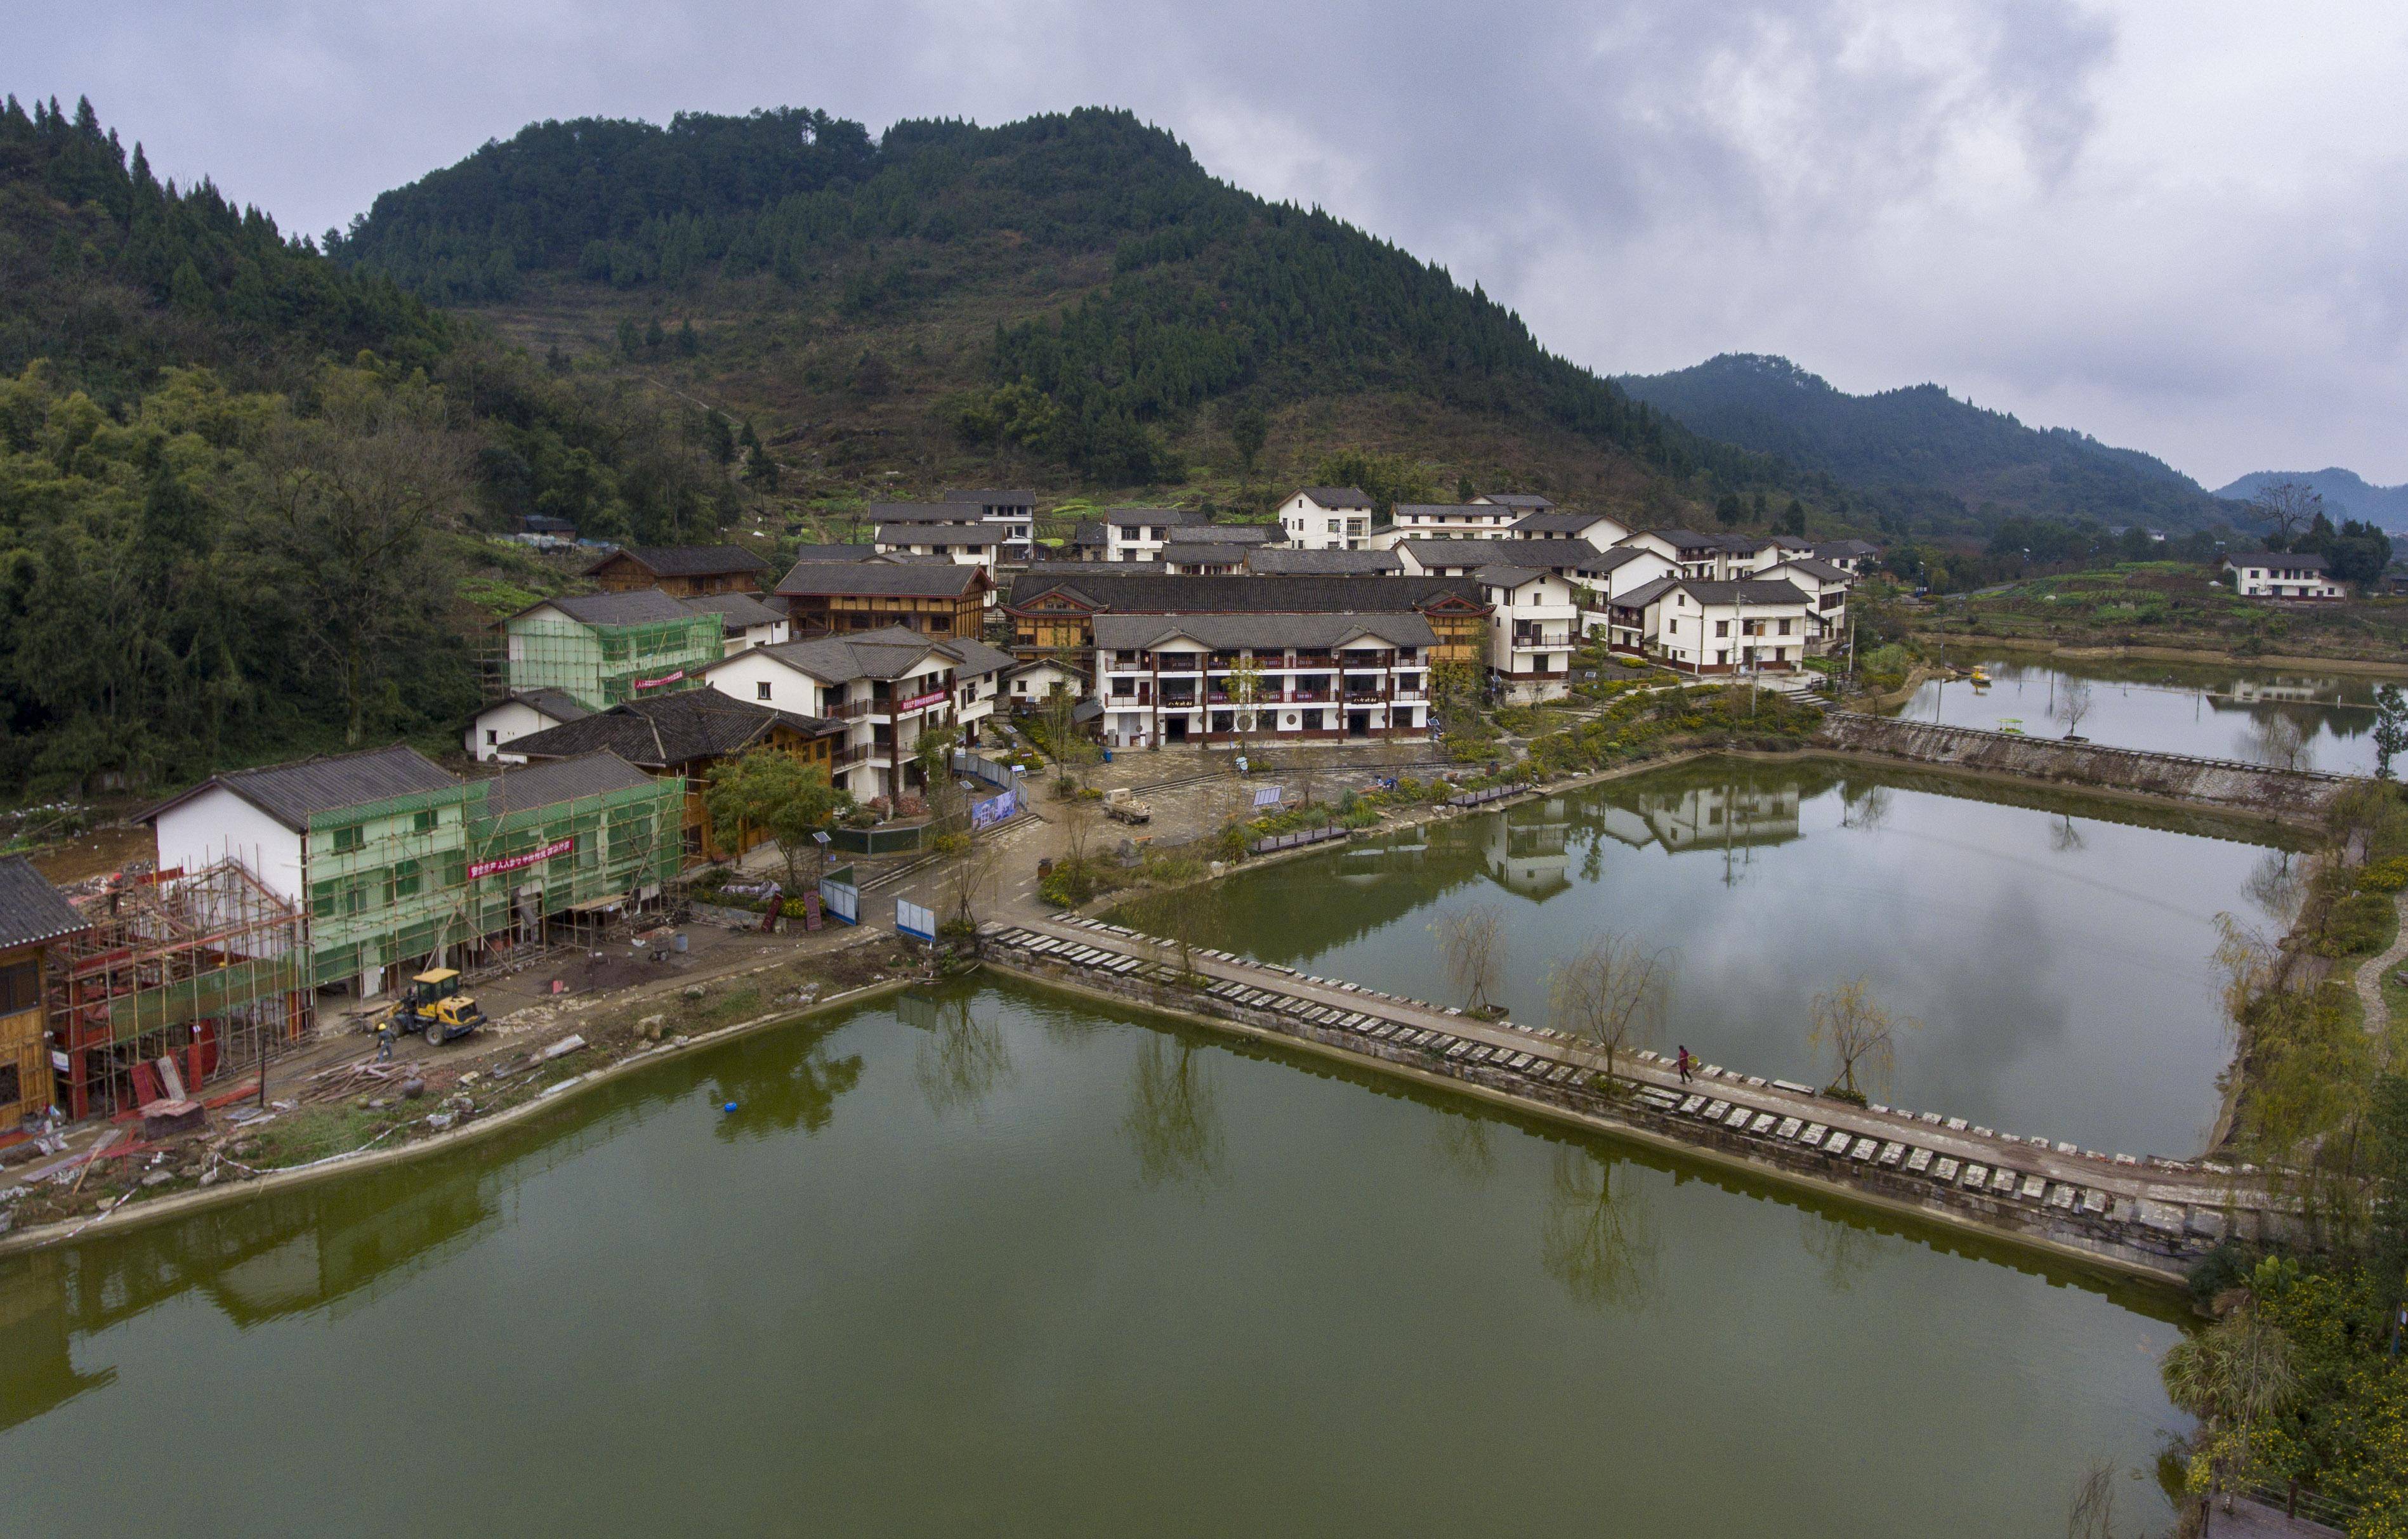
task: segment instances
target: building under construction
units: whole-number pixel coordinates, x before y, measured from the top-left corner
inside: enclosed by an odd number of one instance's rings
[[[55,1104],[70,1118],[108,1115],[198,1087],[218,1076],[250,1071],[308,1031],[314,1019],[303,916],[230,857],[195,870],[178,869],[114,879],[101,891],[71,900],[89,926],[52,944],[49,971]]]

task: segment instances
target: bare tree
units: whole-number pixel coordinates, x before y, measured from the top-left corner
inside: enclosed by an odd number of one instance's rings
[[[2067,681],[2057,696],[2055,713],[2058,720],[2064,725],[2066,737],[2070,739],[2078,735],[2083,721],[2091,711],[2093,701],[2091,686],[2086,679],[2074,678]]]
[[[1921,1023],[1911,1018],[1895,1018],[1873,997],[1869,979],[1861,975],[1813,998],[1809,1046],[1828,1054],[1835,1065],[1831,1087],[1860,1102],[1866,1093],[1857,1085],[1859,1075],[1872,1089],[1885,1089],[1894,1068],[1896,1037],[1900,1031],[1918,1029]]]
[[[2286,481],[2262,487],[2251,499],[2250,506],[2255,515],[2268,525],[2272,540],[2286,545],[2296,534],[2312,526],[2324,512],[2322,495],[2304,483]]]
[[[2305,733],[2296,719],[2277,709],[2258,722],[2253,731],[2249,747],[2250,756],[2258,762],[2277,770],[2295,772],[2306,767],[2310,758]]]
[[[1488,993],[1502,972],[1506,953],[1501,910],[1491,905],[1475,904],[1435,921],[1429,928],[1438,938],[1453,985],[1466,996],[1466,1010],[1482,1014],[1494,1008]]]
[[[1646,949],[1634,938],[1605,931],[1550,970],[1549,986],[1553,1025],[1604,1051],[1607,1080],[1613,1079],[1616,1054],[1646,1045],[1661,1026],[1670,992],[1670,961],[1668,951]]]
[[[996,840],[966,833],[958,836],[965,842],[953,859],[947,873],[947,896],[953,923],[963,931],[975,931],[977,925],[976,907],[992,890],[1001,864],[1002,849]]]

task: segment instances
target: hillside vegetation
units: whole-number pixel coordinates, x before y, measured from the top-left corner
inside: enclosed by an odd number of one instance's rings
[[[1863,504],[1893,529],[1926,528],[1938,533],[1988,533],[2002,517],[2019,515],[2185,531],[2243,521],[2244,509],[2215,497],[2149,454],[2111,447],[2071,430],[2028,428],[2011,415],[1976,407],[1931,383],[1860,396],[1845,393],[1784,358],[1727,353],[1684,371],[1619,379],[1626,390],[1698,432],[1859,487]]]
[[[380,199],[331,249],[338,260],[444,305],[469,306],[561,363],[633,371],[753,420],[809,490],[888,476],[910,485],[996,475],[1063,489],[1209,483],[1234,501],[1257,469],[1275,480],[1347,448],[1424,463],[1423,478],[1448,496],[1462,477],[1658,506],[1673,517],[1737,490],[1785,488],[1792,477],[1775,463],[1703,438],[1540,346],[1516,316],[1442,271],[1322,213],[1267,202],[1211,178],[1172,136],[1117,110],[1083,109],[990,129],[943,121],[900,122],[874,142],[858,124],[792,108],[738,118],[681,114],[666,127],[597,120],[540,123]]]
[[[36,791],[171,784],[227,764],[408,734],[439,747],[477,701],[475,651],[493,609],[562,578],[482,537],[519,512],[557,506],[594,531],[665,540],[708,534],[740,510],[742,496],[693,409],[605,379],[562,379],[373,273],[346,270],[209,186],[164,186],[81,105],[0,106],[0,785]]]

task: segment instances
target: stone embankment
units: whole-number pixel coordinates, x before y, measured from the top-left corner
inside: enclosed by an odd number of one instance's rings
[[[2351,781],[2351,777],[2315,771],[2288,770],[2234,761],[2205,759],[1840,711],[1828,711],[1813,743],[1821,748],[2019,779],[2060,784],[2296,820],[2313,820]]]
[[[2267,1197],[2253,1170],[2099,1152],[1968,1125],[1967,1119],[1879,1105],[1861,1108],[1818,1095],[1812,1088],[1707,1065],[1686,1085],[1670,1062],[1648,1051],[1616,1064],[1623,1084],[1608,1088],[1596,1051],[1553,1030],[1476,1019],[1460,1012],[1211,950],[1192,951],[1193,976],[1181,972],[1173,942],[1065,914],[1046,921],[984,927],[981,948],[987,963],[1019,975],[1122,998],[1255,1036],[1277,1039],[1656,1144],[1678,1147],[1798,1185],[2162,1280],[2176,1279],[2230,1229],[2271,1238],[2293,1230],[2286,1205]]]

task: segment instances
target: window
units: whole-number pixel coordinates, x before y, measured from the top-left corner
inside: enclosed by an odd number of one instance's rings
[[[422,864],[416,861],[400,861],[393,866],[390,873],[388,902],[395,902],[417,895],[422,890]]]
[[[1785,636],[1791,634],[1792,622],[1788,618],[1778,620],[1777,634]]]
[[[40,999],[38,961],[29,960],[0,968],[0,1016],[37,1007]]]
[[[439,813],[437,809],[428,808],[418,811],[413,818],[413,831],[421,833],[432,831],[439,824]]]
[[[767,681],[761,681],[756,683],[756,699],[760,701],[769,701],[772,696],[772,685]]]
[[[356,852],[364,848],[364,828],[358,824],[337,828],[333,832],[333,847],[336,853]]]
[[[314,885],[312,891],[312,912],[314,917],[320,919],[332,919],[336,914],[340,896],[340,890],[336,883],[322,882]]]
[[[1714,634],[1716,637],[1727,637],[1729,634],[1729,620],[1716,620]]]
[[[364,914],[367,907],[367,889],[364,883],[354,883],[345,890],[343,895],[343,910],[346,915],[354,916]]]
[[[484,734],[484,740],[487,747],[496,746],[498,742],[498,732],[494,729],[487,729]]]
[[[13,1104],[22,1100],[19,1065],[13,1062],[0,1066],[0,1105]]]

